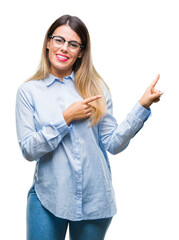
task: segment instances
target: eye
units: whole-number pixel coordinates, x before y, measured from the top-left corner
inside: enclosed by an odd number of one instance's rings
[[[55,38],[53,39],[57,42],[56,43],[60,44],[64,43],[64,40],[61,38]]]
[[[79,45],[75,42],[69,42],[69,46],[72,48],[74,48],[74,49],[79,47]]]

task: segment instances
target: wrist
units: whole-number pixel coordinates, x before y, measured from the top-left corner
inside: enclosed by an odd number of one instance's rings
[[[151,104],[144,102],[141,98],[139,102],[141,105],[142,106],[147,109],[149,109],[151,105]]]
[[[71,123],[72,119],[70,115],[71,114],[67,114],[69,113],[65,110],[63,113],[63,116],[66,123],[68,125]]]

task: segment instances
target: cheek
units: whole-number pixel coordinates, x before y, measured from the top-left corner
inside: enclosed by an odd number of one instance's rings
[[[78,58],[76,55],[73,59],[73,63],[76,62],[76,61]]]
[[[49,49],[48,56],[50,63],[53,65],[57,63],[56,54],[54,50],[53,49]]]
[[[73,56],[73,60],[75,63],[77,59],[78,60],[80,58],[81,58],[80,54],[76,54]]]
[[[52,55],[52,51],[53,50],[49,49],[48,54],[49,61],[51,62],[53,54]]]

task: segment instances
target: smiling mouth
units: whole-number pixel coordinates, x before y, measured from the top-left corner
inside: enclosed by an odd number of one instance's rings
[[[70,58],[69,57],[57,54],[56,56],[59,61],[66,61]]]

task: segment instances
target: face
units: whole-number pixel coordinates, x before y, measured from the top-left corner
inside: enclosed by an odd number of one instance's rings
[[[49,51],[49,60],[51,64],[51,73],[55,76],[61,78],[62,78],[71,74],[72,70],[74,64],[77,59],[82,57],[82,51],[80,47],[76,50],[74,51],[70,51],[68,47],[68,42],[65,42],[63,46],[59,47],[54,46],[54,39],[49,39],[47,43],[47,48]],[[70,26],[65,25],[59,26],[61,27],[56,28],[52,35],[53,36],[59,36],[63,37],[66,41],[76,41],[81,44],[81,40],[77,33],[73,31]]]

